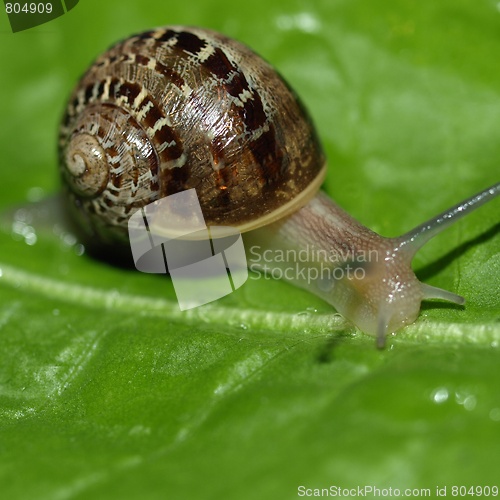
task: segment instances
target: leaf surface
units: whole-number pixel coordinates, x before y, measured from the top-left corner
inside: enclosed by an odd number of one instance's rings
[[[70,90],[87,65],[109,45],[131,33],[163,24],[204,25],[242,40],[274,64],[298,92],[313,116],[331,166],[324,188],[342,206],[370,228],[388,236],[400,234],[499,179],[500,68],[493,62],[500,51],[500,14],[495,2],[455,0],[419,3],[408,0],[383,1],[253,2],[246,4],[193,0],[186,5],[153,1],[129,2],[88,0],[52,23],[13,36],[4,17],[2,27],[0,88],[2,92],[0,202],[3,213],[0,246],[0,478],[2,497],[14,499],[295,498],[299,488],[357,487],[428,488],[498,484],[500,421],[500,244],[498,199],[477,211],[425,246],[414,261],[421,280],[466,296],[466,308],[426,303],[417,322],[390,339],[386,351],[375,350],[373,340],[357,331],[319,299],[278,280],[251,279],[235,293],[209,305],[183,313],[178,310],[171,282],[167,278],[118,268],[89,258],[56,221],[12,226],[12,207],[49,197],[59,190],[56,151],[57,125]]]

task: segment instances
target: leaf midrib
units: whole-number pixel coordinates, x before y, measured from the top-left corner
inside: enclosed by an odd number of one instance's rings
[[[330,314],[307,312],[293,313],[261,310],[252,308],[230,307],[214,303],[184,311],[179,310],[176,302],[170,300],[114,291],[73,283],[69,283],[18,269],[0,262],[0,284],[49,298],[93,309],[103,309],[163,318],[194,324],[199,323],[223,325],[230,325],[276,332],[309,335],[313,333],[336,333],[354,328],[339,314],[334,312]],[[422,341],[462,342],[495,346],[500,343],[500,324],[445,322],[421,318],[398,334],[399,340]]]

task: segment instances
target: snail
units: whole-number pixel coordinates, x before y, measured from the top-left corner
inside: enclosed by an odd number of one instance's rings
[[[127,222],[135,211],[163,197],[189,189],[195,188],[207,225],[233,225],[244,235],[247,251],[254,256],[255,269],[282,270],[291,263],[285,259],[263,259],[279,249],[287,252],[310,248],[322,251],[320,259],[301,259],[299,270],[327,270],[312,280],[303,275],[285,278],[321,297],[364,332],[376,337],[379,346],[383,346],[386,336],[415,321],[423,299],[438,298],[458,304],[464,304],[462,296],[419,282],[411,267],[412,258],[421,246],[452,223],[500,194],[499,183],[464,201],[398,238],[384,238],[357,222],[320,190],[326,171],[326,159],[313,124],[298,96],[271,66],[243,44],[210,30],[181,26],[168,26],[138,34],[116,44],[98,58],[83,76],[70,97],[60,128],[59,146],[60,168],[68,210],[87,240],[104,248],[128,248]]]

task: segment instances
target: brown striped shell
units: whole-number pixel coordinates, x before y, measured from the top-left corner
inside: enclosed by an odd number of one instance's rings
[[[244,231],[256,228],[296,210],[314,196],[324,178],[325,160],[312,123],[296,95],[272,67],[244,45],[215,32],[204,29],[170,26],[138,34],[118,43],[98,58],[81,79],[70,98],[60,131],[59,147],[61,170],[70,206],[87,235],[102,242],[127,242],[127,220],[136,210],[160,198],[191,188],[196,189],[207,225],[232,225]]]

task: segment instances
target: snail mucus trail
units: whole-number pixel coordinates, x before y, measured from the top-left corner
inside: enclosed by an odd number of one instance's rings
[[[364,332],[376,336],[378,345],[382,346],[388,333],[394,332],[417,319],[422,299],[437,298],[463,305],[463,297],[419,282],[411,268],[411,261],[417,250],[431,238],[474,209],[500,194],[500,182],[397,238],[384,238],[360,224],[339,207],[319,189],[326,172],[325,157],[311,120],[296,94],[272,67],[243,44],[210,30],[181,26],[167,26],[135,35],[115,45],[99,57],[83,76],[70,97],[61,125],[59,143],[60,168],[68,210],[88,241],[103,248],[129,248],[127,222],[135,211],[163,197],[189,189],[195,188],[207,226],[231,225],[244,233],[247,248],[298,250],[311,247],[327,256],[320,262],[299,262],[308,269],[320,266],[336,272],[311,281],[297,276],[290,281],[324,299]],[[288,262],[265,262],[267,270],[282,269]],[[376,256],[360,263],[360,254]],[[347,273],[350,268],[360,272]]]

